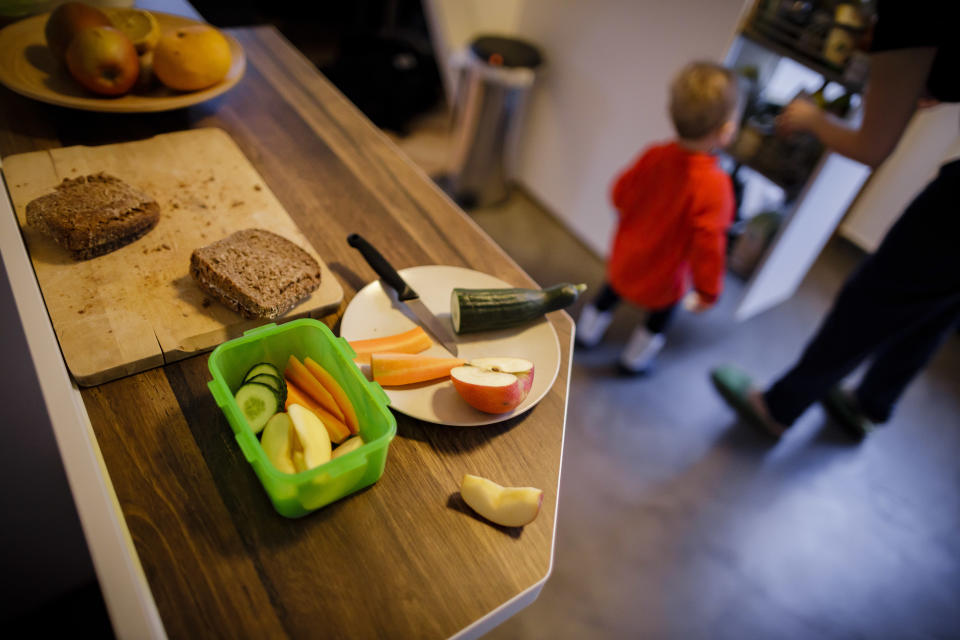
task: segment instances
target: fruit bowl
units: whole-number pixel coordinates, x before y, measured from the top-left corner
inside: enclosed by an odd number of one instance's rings
[[[50,14],[40,14],[11,24],[0,31],[0,84],[24,96],[54,105],[90,111],[117,113],[136,113],[165,111],[198,104],[220,95],[232,88],[243,76],[246,65],[245,53],[238,41],[223,31],[231,50],[231,66],[225,78],[219,83],[207,89],[190,92],[179,92],[157,85],[146,91],[136,89],[125,95],[112,98],[95,96],[79,85],[56,59],[46,43],[43,29]],[[186,17],[152,11],[162,32],[172,28],[203,24]]]

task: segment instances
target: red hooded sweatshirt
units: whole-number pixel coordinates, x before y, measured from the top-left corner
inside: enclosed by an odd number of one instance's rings
[[[619,214],[619,221],[607,269],[607,281],[619,295],[631,302],[648,309],[662,309],[677,303],[686,293],[689,279],[693,287],[706,302],[714,302],[721,293],[725,268],[726,232],[733,219],[734,199],[731,179],[718,165],[711,154],[687,151],[674,142],[649,148],[615,180],[612,191],[612,202]]]

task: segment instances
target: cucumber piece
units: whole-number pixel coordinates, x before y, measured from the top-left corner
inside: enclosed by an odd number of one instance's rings
[[[269,363],[261,362],[250,368],[243,378],[243,383],[250,381],[255,376],[262,374],[268,374],[280,379],[284,378],[282,374],[276,367]]]
[[[242,413],[247,420],[249,425],[255,434],[259,434],[269,420],[279,410],[279,394],[270,386],[257,382],[249,382],[242,385],[235,395],[235,399]]]
[[[562,283],[543,290],[516,288],[488,289],[470,289],[454,288],[451,294],[451,318],[454,329],[458,334],[508,328],[516,326],[538,319],[546,313],[564,308],[572,304],[586,288],[585,284]]]
[[[277,392],[280,407],[285,406],[287,391],[285,380],[271,374],[261,373],[250,378],[244,382],[256,382],[270,386]]]

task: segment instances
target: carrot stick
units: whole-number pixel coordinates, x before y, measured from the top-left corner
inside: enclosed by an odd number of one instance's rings
[[[422,327],[417,326],[410,330],[397,334],[376,338],[352,341],[349,343],[356,353],[355,361],[362,364],[370,364],[370,354],[378,352],[405,353],[419,353],[431,347],[433,343],[429,336]]]
[[[346,425],[324,409],[315,402],[288,379],[287,380],[287,397],[284,410],[288,410],[292,404],[297,404],[306,408],[315,414],[321,421],[324,425],[329,435],[332,442],[337,443],[341,442],[352,434]]]
[[[446,377],[452,368],[464,364],[463,360],[455,358],[426,356],[402,353],[374,353],[371,357],[371,367],[374,381],[385,386],[395,386],[416,383]]]
[[[344,417],[343,421],[348,427],[352,434],[359,434],[359,428],[357,415],[351,402],[342,387],[334,377],[325,369],[311,358],[307,356],[304,360],[304,364],[306,368],[326,389],[331,395],[341,410]]]
[[[330,393],[306,368],[294,355],[290,355],[287,366],[284,372],[284,377],[290,380],[318,404],[337,418],[340,422],[344,422],[344,415]]]

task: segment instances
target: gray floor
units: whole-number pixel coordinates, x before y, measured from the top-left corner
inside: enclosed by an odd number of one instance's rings
[[[814,408],[776,445],[736,422],[709,385],[706,372],[717,363],[737,362],[767,382],[794,359],[860,255],[840,240],[829,245],[794,299],[741,325],[730,320],[742,284],[731,276],[720,306],[703,316],[681,314],[653,376],[640,379],[617,378],[612,364],[641,312],[622,308],[604,344],[593,350],[576,352],[573,365],[560,500],[556,555],[552,576],[534,604],[489,634],[489,638],[905,638],[960,637],[960,339],[951,338],[922,377],[909,389],[892,423],[860,445],[854,445]],[[542,285],[568,281],[586,281],[595,292],[603,276],[603,264],[530,200],[518,193],[506,206],[474,212],[475,219]]]

